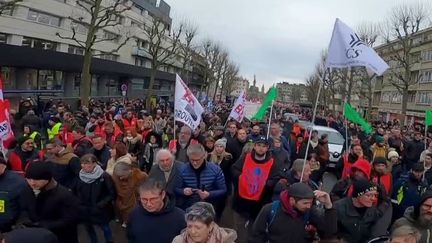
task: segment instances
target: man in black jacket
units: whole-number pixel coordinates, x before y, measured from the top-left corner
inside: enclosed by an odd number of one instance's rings
[[[233,156],[233,160],[236,161],[240,158],[244,146],[248,141],[247,134],[245,130],[243,129],[239,129],[237,132],[236,137],[229,139],[227,139],[226,151],[232,155]]]
[[[20,208],[19,205],[19,198],[21,193],[23,189],[27,186],[25,181],[21,176],[14,172],[7,169],[7,164],[3,157],[0,153],[0,216],[0,232],[7,232],[11,230],[11,226],[14,225],[19,215]]]
[[[423,152],[424,148],[424,144],[422,140],[422,134],[419,132],[415,132],[415,135],[413,140],[407,143],[407,145],[405,149],[405,156],[403,160],[405,164],[406,168],[405,168],[407,171],[411,169],[412,165],[418,162],[420,158],[420,154]]]
[[[255,143],[252,152],[241,157],[232,167],[233,182],[234,186],[233,209],[235,213],[234,217],[235,229],[238,234],[238,242],[246,242],[253,221],[256,217],[263,206],[271,201],[274,187],[280,178],[281,169],[273,159],[271,154],[269,151],[269,143],[265,136],[261,136]]]
[[[182,229],[186,228],[186,224],[184,216],[184,211],[176,207],[164,189],[165,185],[161,182],[153,179],[148,179],[139,187],[140,200],[140,204],[130,213],[128,222],[127,235],[129,243],[141,243],[145,242],[164,243],[171,243],[175,236],[179,235]]]
[[[254,223],[252,236],[248,240],[249,243],[261,243],[272,242],[276,243],[293,242],[299,243],[308,242],[321,238],[330,237],[337,232],[337,218],[336,211],[333,207],[329,194],[323,191],[313,191],[306,183],[295,183],[282,193],[279,200],[264,206]],[[324,212],[312,205],[315,197],[324,207]]]
[[[107,165],[108,161],[111,157],[110,148],[106,145],[106,141],[104,137],[100,135],[96,135],[92,138],[93,148],[89,151],[97,157],[98,161],[103,169],[106,170]]]
[[[36,162],[30,164],[26,172],[26,178],[29,186],[24,189],[21,195],[20,205],[22,210],[21,212],[20,223],[28,227],[43,227],[53,232],[57,237],[60,243],[78,243],[77,234],[77,221],[78,215],[77,211],[79,203],[77,198],[67,189],[59,184],[53,179],[51,170],[49,164],[45,162]]]

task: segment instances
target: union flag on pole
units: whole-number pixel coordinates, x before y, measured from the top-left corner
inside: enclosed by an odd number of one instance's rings
[[[10,104],[8,100],[4,100],[3,91],[4,87],[3,86],[3,77],[0,71],[0,139],[2,143],[1,149],[5,157],[5,149],[3,148],[9,148],[9,146],[13,141],[15,137],[11,128],[10,120],[9,116]]]
[[[242,121],[244,118],[245,111],[244,113],[245,107],[245,91],[243,90],[240,95],[237,99],[229,116],[239,122],[243,122]]]

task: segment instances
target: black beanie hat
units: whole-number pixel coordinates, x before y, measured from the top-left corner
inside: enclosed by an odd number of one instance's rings
[[[383,157],[375,157],[373,161],[373,164],[383,164],[387,166],[387,162],[385,158]]]
[[[292,197],[300,199],[312,199],[314,198],[314,194],[312,189],[306,183],[302,183],[298,182],[291,185],[288,189],[288,193],[290,197]]]
[[[363,195],[368,192],[373,191],[377,191],[377,187],[373,184],[367,180],[363,179],[358,179],[360,180],[355,180],[353,183],[353,190],[352,197],[355,198],[356,198]]]
[[[52,176],[51,168],[50,167],[48,163],[44,162],[32,162],[27,169],[26,174],[26,178],[30,179],[39,180],[51,180]]]
[[[26,136],[21,135],[23,136],[18,137],[17,142],[20,147],[28,140],[34,140],[30,137]]]

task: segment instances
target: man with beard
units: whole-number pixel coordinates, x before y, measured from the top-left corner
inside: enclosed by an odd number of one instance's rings
[[[307,242],[318,238],[318,235],[325,238],[334,234],[337,230],[337,222],[336,211],[333,207],[329,194],[323,191],[314,191],[304,183],[295,183],[282,193],[279,200],[264,206],[260,212],[253,226],[253,233],[248,242],[252,243],[275,242],[294,242],[298,243]],[[315,198],[325,207],[322,213],[313,203]]]
[[[393,136],[389,137],[388,142],[389,147],[392,148],[396,149],[396,150],[399,154],[402,153],[403,149],[403,143],[400,129],[398,128],[394,128],[392,131],[392,135]]]
[[[392,198],[394,203],[393,218],[394,220],[399,218],[403,216],[404,212],[408,207],[416,205],[421,201],[421,196],[426,190],[428,185],[427,184],[423,177],[424,173],[424,165],[421,163],[415,163],[412,167],[408,174],[402,175],[396,182],[393,187],[393,193]]]
[[[407,145],[405,151],[405,156],[403,160],[405,164],[407,170],[411,169],[412,165],[418,162],[420,158],[420,156],[424,149],[424,144],[422,141],[422,134],[419,132],[415,132],[415,135],[413,140],[407,143]]]
[[[227,152],[231,154],[233,156],[233,160],[236,161],[240,158],[244,146],[247,142],[247,134],[245,130],[243,129],[239,129],[235,138],[233,139],[227,139],[227,143],[226,148]]]
[[[375,143],[376,144],[373,144],[371,148],[372,150],[372,158],[368,158],[372,160],[373,158],[380,157],[384,157],[388,154],[388,150],[386,145],[385,144],[384,137],[382,136],[376,136]]]
[[[216,126],[213,131],[214,131],[213,139],[214,138],[216,140],[218,140],[224,137],[224,127],[222,126]]]
[[[336,171],[342,175],[340,177],[343,179],[349,177],[352,165],[358,160],[362,158],[363,158],[363,151],[362,147],[358,144],[353,144],[352,146],[351,144],[351,149],[349,154],[344,154],[340,160],[338,162],[336,166]]]
[[[371,181],[375,183],[376,185],[380,185],[385,189],[386,195],[391,195],[393,182],[392,179],[392,174],[388,171],[387,166],[387,162],[385,158],[381,157],[376,157],[373,162],[373,166],[371,176]]]
[[[178,140],[171,140],[169,144],[169,149],[174,155],[175,153],[176,160],[185,163],[189,161],[189,159],[186,152],[190,144],[198,144],[198,141],[192,139],[192,129],[185,125],[180,129],[179,137],[178,135]]]
[[[429,242],[430,234],[432,227],[432,190],[427,190],[422,196],[419,204],[415,206],[411,206],[407,208],[405,212],[403,217],[399,219],[393,224],[392,228],[395,229],[404,225],[414,227],[419,230],[421,234],[421,238],[419,242],[423,243]]]
[[[255,142],[252,152],[247,153],[235,162],[231,169],[233,178],[234,190],[233,204],[232,206],[235,213],[234,218],[235,227],[234,227],[238,234],[238,242],[247,242],[248,235],[253,221],[256,217],[263,206],[271,201],[274,187],[280,178],[280,169],[273,159],[271,154],[269,151],[269,144],[265,136],[263,136]]]

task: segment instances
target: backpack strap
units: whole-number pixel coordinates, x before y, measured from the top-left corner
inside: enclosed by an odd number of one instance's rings
[[[280,207],[280,201],[278,200],[274,201],[273,201],[271,206],[271,210],[267,216],[266,227],[266,233],[269,233],[269,228],[273,222],[275,218],[277,212]]]

